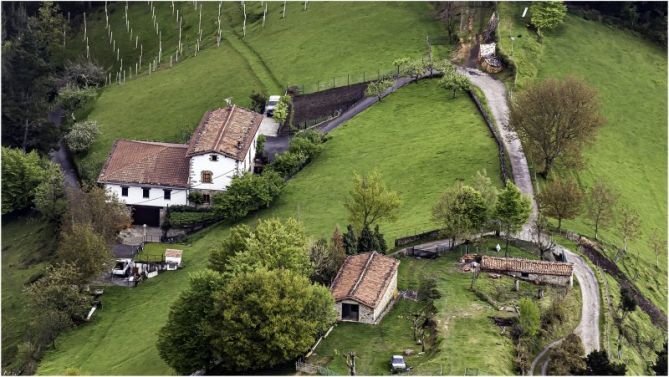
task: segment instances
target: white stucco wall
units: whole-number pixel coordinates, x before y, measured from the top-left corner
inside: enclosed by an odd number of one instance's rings
[[[229,184],[232,178],[240,167],[239,163],[235,160],[226,157],[220,154],[208,153],[207,154],[194,156],[190,158],[190,175],[189,184],[191,189],[202,190],[224,190]],[[212,184],[201,182],[201,171],[212,171]],[[210,155],[218,155],[218,161],[210,161]]]
[[[383,312],[392,299],[395,294],[397,290],[397,271],[392,278],[378,305],[374,309],[374,321],[377,321],[379,317]]]
[[[164,207],[170,205],[187,205],[187,190],[183,189],[171,189],[171,200],[165,200],[163,188],[143,186],[132,186],[128,185],[128,196],[122,196],[122,185],[108,184],[104,184],[107,191],[117,196],[119,200],[129,205],[141,205],[159,207]],[[143,187],[149,188],[149,198],[143,198]]]

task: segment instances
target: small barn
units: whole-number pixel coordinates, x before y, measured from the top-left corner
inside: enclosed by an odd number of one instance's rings
[[[506,258],[487,256],[482,256],[480,266],[480,271],[490,272],[508,275],[521,280],[533,282],[537,284],[548,284],[573,287],[573,263],[544,261],[514,258]]]
[[[397,277],[399,260],[374,252],[369,252],[350,256],[344,262],[330,288],[335,300],[335,307],[337,314],[337,320],[375,324],[379,322],[397,292]]]

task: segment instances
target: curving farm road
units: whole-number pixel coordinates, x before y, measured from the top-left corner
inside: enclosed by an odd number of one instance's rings
[[[521,143],[514,131],[508,127],[509,113],[506,90],[503,84],[486,73],[470,68],[458,68],[459,72],[467,76],[471,83],[482,90],[486,98],[488,105],[497,124],[497,129],[501,134],[511,162],[513,178],[516,184],[522,192],[532,198],[532,213],[528,222],[517,236],[521,239],[532,242],[535,238],[532,227],[537,214],[537,210],[532,183],[527,161],[522,149]],[[569,262],[574,263],[574,272],[579,282],[582,295],[582,304],[581,319],[574,332],[582,339],[586,353],[599,349],[600,339],[599,324],[600,302],[599,286],[593,271],[580,256],[560,245],[556,245],[556,249],[563,252]],[[532,364],[531,372],[534,372],[536,365],[542,360],[542,371],[545,375],[548,359],[541,359],[550,348],[561,342],[557,341],[548,345],[535,359]]]

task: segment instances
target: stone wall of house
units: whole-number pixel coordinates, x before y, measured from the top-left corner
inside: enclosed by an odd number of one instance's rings
[[[522,276],[521,272],[509,272],[508,275],[515,277],[522,280],[540,283],[544,284],[548,284],[573,287],[573,280],[572,275],[568,276],[548,275],[538,274],[529,274],[526,276]]]
[[[335,303],[335,309],[337,313],[337,320],[342,322],[342,303],[351,304],[355,304],[359,305],[359,321],[357,322],[372,324],[374,323],[374,311],[373,309],[358,302],[353,300],[343,300]]]
[[[390,303],[397,291],[397,273],[396,271],[390,282],[379,303],[374,310],[374,321],[378,322],[380,320],[379,316],[383,314],[386,307]]]

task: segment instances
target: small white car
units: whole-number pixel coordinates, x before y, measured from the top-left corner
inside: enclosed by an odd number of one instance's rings
[[[132,259],[123,258],[121,259],[116,259],[116,263],[111,273],[115,276],[128,276],[130,273],[131,269],[131,265]]]
[[[270,95],[268,102],[266,106],[266,112],[267,116],[272,117],[275,109],[279,102],[281,98],[281,96],[277,95],[272,95],[271,97]]]
[[[398,372],[403,372],[407,370],[407,367],[405,362],[403,356],[399,355],[393,355],[391,361],[391,370],[393,373]]]

